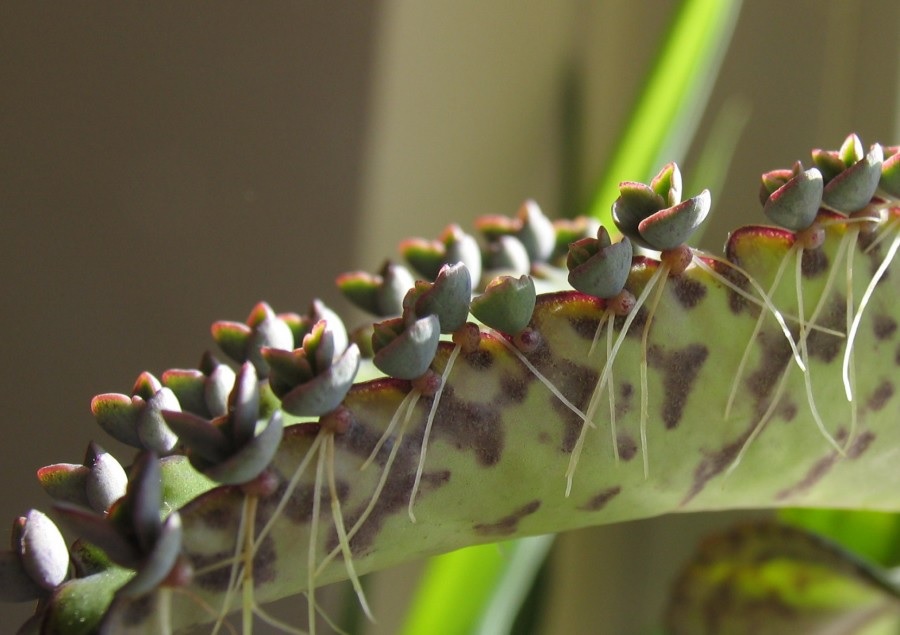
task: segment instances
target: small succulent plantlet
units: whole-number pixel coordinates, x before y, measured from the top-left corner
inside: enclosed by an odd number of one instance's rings
[[[615,316],[628,316],[635,307],[635,296],[624,288],[632,265],[633,250],[630,239],[625,237],[613,246],[606,228],[599,226],[596,238],[585,237],[570,244],[566,265],[569,271],[568,282],[576,290],[604,301],[605,309],[600,319],[587,355],[592,355],[605,323],[607,326],[607,342],[606,351],[607,359],[612,358]],[[566,495],[570,494],[574,475],[584,442],[588,426],[593,426],[593,418],[599,403],[601,386],[598,380],[585,414],[579,437],[571,456],[566,476],[567,480]],[[615,384],[611,364],[607,382],[609,398],[610,430],[612,447],[616,464],[620,459],[616,426]]]
[[[893,469],[898,447],[896,367],[900,362],[898,276],[888,275],[900,246],[900,152],[894,147],[864,149],[852,135],[837,152],[813,151],[814,165],[763,174],[763,212],[780,227],[746,226],[731,233],[723,259],[685,245],[711,209],[708,190],[682,201],[680,171],[669,163],[649,183],[623,182],[612,210],[620,241],[594,220],[551,221],[529,200],[514,217],[490,216],[477,221],[478,239],[451,224],[437,240],[409,239],[400,248],[419,281],[404,265],[387,262],[376,275],[356,271],[337,278],[341,291],[377,319],[349,333],[337,313],[316,300],[305,314],[280,313],[260,302],[245,322],[215,322],[211,333],[231,365],[204,353],[198,368],[141,374],[130,393],[95,396],[90,406],[100,428],[138,451],[129,464],[91,442],[82,462],[52,464],[37,472],[42,487],[54,500],[56,518],[78,538],[69,544],[47,515],[33,509],[14,522],[12,548],[0,554],[0,598],[38,603],[22,634],[174,633],[204,622],[215,632],[235,632],[228,619],[238,612],[244,634],[260,619],[289,634],[302,631],[267,614],[266,601],[306,593],[310,634],[327,618],[316,603],[316,588],[349,579],[365,613],[372,617],[358,576],[412,558],[470,545],[662,514],[734,507],[823,506],[900,510],[900,483]],[[767,528],[709,548],[730,558],[723,567],[768,566],[773,543],[794,553],[793,566],[843,563],[834,550],[793,533]],[[694,606],[720,598],[715,566],[700,563],[678,588],[697,603],[674,606],[669,617],[674,633],[690,632],[699,616]],[[834,578],[877,593],[900,594],[872,572],[849,567]],[[795,288],[778,287],[793,263]],[[819,412],[843,418],[828,431]],[[658,440],[651,472],[647,439]],[[725,412],[727,425],[709,414]]]
[[[617,341],[607,359],[599,384],[600,390],[608,380],[617,352],[629,329],[652,290],[657,290],[650,302],[643,329],[640,369],[641,383],[641,414],[640,435],[645,477],[649,475],[649,457],[647,449],[648,390],[648,369],[647,346],[650,329],[662,292],[670,275],[677,276],[684,272],[694,259],[685,242],[707,217],[711,202],[709,190],[704,190],[695,197],[682,201],[682,183],[680,171],[675,163],[670,163],[664,167],[648,185],[635,182],[625,182],[619,185],[620,195],[613,205],[613,219],[618,229],[638,246],[660,252],[659,263],[629,312]]]
[[[846,337],[852,333],[853,311],[852,264],[861,221],[869,225],[872,213],[878,213],[878,203],[873,201],[880,178],[883,159],[882,147],[876,144],[865,154],[862,143],[854,133],[847,137],[839,151],[813,150],[812,157],[816,167],[806,170],[798,161],[791,170],[775,170],[762,175],[760,198],[768,218],[789,232],[785,237],[791,244],[774,275],[768,294],[775,294],[786,268],[792,257],[795,264],[795,281],[799,347],[806,395],[811,414],[820,432],[837,451],[843,454],[855,435],[857,415],[855,404],[851,403],[850,430],[842,446],[827,429],[814,398],[812,377],[808,369],[810,325],[817,325],[820,314],[826,307],[841,259],[847,254]],[[808,320],[805,320],[802,276],[817,276],[821,271],[821,249],[825,236],[824,227],[839,221],[846,227],[827,275],[823,290]],[[774,413],[774,405],[763,413],[728,472],[735,470],[749,446]],[[742,377],[750,349],[748,344],[735,377],[725,415],[727,419]],[[848,340],[844,355],[845,369],[852,354],[852,340]],[[852,401],[849,373],[844,372],[844,383],[848,397]],[[789,368],[785,368],[776,390],[780,393],[784,386]],[[761,315],[754,330],[753,338],[758,335],[762,319]],[[838,331],[823,335],[842,336]]]

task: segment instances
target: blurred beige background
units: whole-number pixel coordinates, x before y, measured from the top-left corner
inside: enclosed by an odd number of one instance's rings
[[[521,199],[533,196],[551,216],[586,204],[674,3],[570,0],[551,3],[385,0],[378,2],[157,3],[0,3],[0,331],[3,335],[1,511],[10,520],[32,506],[49,506],[32,475],[37,467],[55,462],[79,462],[90,438],[117,449],[94,424],[87,405],[96,392],[127,392],[139,371],[194,366],[211,343],[208,326],[215,319],[243,319],[255,301],[266,299],[278,310],[303,310],[315,295],[344,310],[331,279],[348,268],[374,269],[404,235],[434,236],[451,219],[467,225],[479,213],[513,213]],[[742,99],[752,108],[749,120],[705,239],[709,248],[719,249],[729,225],[762,221],[756,200],[757,174],[806,155],[813,145],[835,146],[853,129],[866,141],[899,142],[900,5],[892,0],[746,1],[700,132],[728,99]],[[555,565],[553,588],[561,601],[547,633],[638,633],[658,615],[668,579],[706,526],[726,520],[681,518],[580,532],[563,539],[560,552],[602,551],[592,565],[593,584],[573,586],[563,580],[585,572]],[[582,117],[575,157],[565,155],[563,112],[574,104]],[[377,632],[392,633],[400,610],[383,607]],[[27,608],[1,605],[0,616],[21,620]],[[693,154],[682,165],[689,179]]]

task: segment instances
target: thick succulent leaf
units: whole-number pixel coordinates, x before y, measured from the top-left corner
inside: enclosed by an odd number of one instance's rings
[[[386,374],[401,379],[414,379],[425,373],[429,366],[436,350],[440,334],[440,323],[437,316],[430,315],[421,318],[406,326],[391,342],[377,350],[373,359],[376,366]]]
[[[623,288],[631,268],[633,250],[630,239],[624,237],[620,242],[600,248],[597,240],[588,238],[573,244],[573,248],[583,242],[590,251],[597,250],[589,257],[575,266],[570,256],[570,270],[568,276],[569,283],[577,290],[595,297],[608,299],[618,294]]]
[[[282,437],[283,425],[280,411],[276,411],[260,434],[249,441],[228,458],[206,470],[206,476],[215,481],[227,485],[247,483],[260,474],[269,464],[278,447]]]
[[[433,314],[439,318],[441,333],[452,333],[465,323],[469,312],[469,304],[472,293],[472,280],[468,270],[462,263],[456,263],[452,265],[444,265],[439,272],[433,286],[420,295],[415,303],[415,311],[418,316]]]
[[[53,505],[59,518],[79,536],[84,540],[100,548],[114,561],[123,566],[136,566],[140,561],[141,554],[137,547],[133,544],[117,529],[115,525],[99,514],[74,505],[60,502]]]
[[[68,635],[91,635],[96,632],[105,612],[112,601],[116,590],[135,574],[131,571],[115,567],[85,578],[71,580],[56,589],[49,604],[43,626],[42,633],[64,633]],[[147,633],[159,632],[148,628]]]
[[[535,201],[529,199],[523,203],[518,212],[517,217],[520,227],[515,236],[522,242],[532,262],[546,262],[551,255],[555,244],[555,231],[551,221],[542,211]]]
[[[54,522],[42,512],[31,509],[24,518],[19,545],[19,555],[24,568],[34,581],[47,590],[51,590],[64,581],[68,570],[69,558],[66,543]]]
[[[91,444],[95,451],[90,463],[90,467],[85,480],[85,490],[87,501],[92,509],[102,512],[107,510],[117,500],[125,494],[127,485],[127,476],[121,464],[110,454],[98,446]]]
[[[37,477],[41,486],[54,500],[67,502],[84,507],[90,506],[87,496],[86,484],[87,480],[88,468],[82,465],[72,464],[55,464],[40,468],[37,472]]]
[[[487,286],[484,293],[472,300],[471,311],[476,318],[485,324],[503,333],[514,335],[523,330],[529,323],[535,304],[535,288],[533,279],[525,274],[517,278],[506,276],[498,277]]]
[[[139,566],[136,575],[125,585],[118,592],[125,597],[136,598],[148,593],[158,586],[169,574],[180,552],[182,536],[182,526],[179,514],[174,511],[166,520],[152,549]]]
[[[871,295],[855,342],[857,427],[853,429],[840,374],[845,338],[814,330],[807,341],[813,393],[828,430],[846,447],[844,457],[821,435],[810,413],[804,382],[783,333],[769,314],[752,346],[730,419],[723,416],[735,372],[761,310],[696,264],[665,283],[647,339],[647,446],[641,446],[641,313],[625,338],[614,364],[617,436],[612,440],[605,390],[584,444],[569,497],[565,497],[566,470],[583,421],[544,385],[545,379],[578,408],[586,409],[606,361],[603,355],[587,354],[603,310],[595,300],[572,290],[538,297],[529,326],[541,335],[541,345],[518,356],[494,334],[483,331],[475,349],[459,352],[435,410],[421,484],[415,503],[416,524],[408,521],[407,506],[420,455],[422,435],[435,398],[422,395],[412,408],[402,441],[395,432],[366,469],[361,468],[411,390],[409,382],[389,378],[355,384],[342,403],[350,425],[334,437],[334,471],[348,532],[376,494],[390,451],[397,450],[371,515],[350,540],[356,571],[361,574],[416,557],[469,545],[669,513],[732,508],[832,505],[900,511],[900,474],[893,468],[900,456],[900,429],[896,428],[899,278],[892,267]],[[312,500],[314,470],[307,469],[262,544],[255,563],[255,597],[260,603],[306,589]],[[185,555],[198,570],[231,559],[245,501],[240,488],[218,486],[181,508]],[[763,288],[768,288],[784,258],[794,256],[792,235],[782,229],[748,227],[733,233],[727,255],[746,269]],[[804,251],[801,272],[806,320],[825,293],[826,279],[848,227],[829,223],[823,247]],[[289,481],[313,445],[318,426],[288,426],[270,468],[280,484]],[[861,298],[886,251],[885,243],[864,253],[864,235],[854,252],[854,298]],[[816,320],[823,327],[841,330],[846,326],[843,264]],[[215,571],[197,576],[189,592],[212,607],[221,606],[228,578]],[[172,616],[176,627],[207,618],[188,594],[174,594]],[[332,517],[324,511],[317,520],[315,549],[318,563],[336,547]],[[625,286],[635,296],[644,291],[658,264],[637,258]],[[796,330],[797,292],[784,282],[771,296]],[[749,446],[735,470],[725,476],[776,394],[773,417]],[[317,585],[346,578],[346,569],[338,555],[322,567]],[[445,370],[455,346],[442,342],[430,364],[438,375]],[[280,493],[258,500],[258,523],[268,522],[278,504]],[[741,287],[743,276],[714,260],[705,263]],[[646,450],[650,474],[645,476],[640,456]],[[615,461],[611,443],[617,444],[621,461]],[[776,388],[782,373],[786,373],[783,391]]]
[[[687,242],[693,232],[702,224],[709,212],[711,203],[709,190],[703,190],[700,194],[676,205],[662,210],[641,221],[638,226],[638,230],[645,242],[658,251],[673,249]]]
[[[877,188],[881,177],[883,154],[881,147],[876,144],[865,157],[836,176],[825,185],[823,196],[823,202],[835,209],[848,214],[860,210],[868,204]]]
[[[195,453],[208,462],[217,462],[225,459],[233,447],[219,427],[199,416],[184,412],[170,411],[164,411],[163,414],[169,427],[178,435],[180,441],[190,452]]]
[[[654,249],[651,245],[646,244],[639,230],[639,224],[645,219],[667,206],[666,201],[649,186],[638,182],[622,182],[619,187],[620,194],[613,204],[612,209],[613,220],[620,232],[642,247]]]
[[[823,178],[818,169],[812,168],[790,177],[789,180],[764,199],[764,212],[773,222],[794,232],[808,228],[814,221],[822,201],[823,189]]]
[[[707,540],[675,583],[667,615],[667,632],[673,635],[739,635],[763,632],[773,635],[844,633],[856,635],[895,632],[900,625],[900,593],[876,570],[830,542],[794,528],[770,524],[757,524],[737,528]]]
[[[900,147],[891,147],[882,166],[882,172],[879,184],[880,188],[890,195],[896,197],[900,197]]]
[[[286,394],[282,396],[282,407],[284,411],[297,416],[321,416],[335,409],[343,399],[355,379],[360,361],[360,352],[356,344],[352,344],[344,352],[330,367],[312,379],[296,386]]]
[[[91,410],[98,424],[109,434],[116,439],[133,447],[142,447],[141,441],[137,431],[137,422],[138,414],[143,404],[143,400],[137,397],[133,398],[123,394],[115,393],[108,393],[95,396],[91,402]]]

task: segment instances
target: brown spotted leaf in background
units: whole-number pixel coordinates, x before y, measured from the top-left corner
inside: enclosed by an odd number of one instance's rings
[[[757,633],[772,635],[790,634],[867,635],[897,633],[900,626],[900,594],[881,571],[820,537],[792,527],[766,522],[741,526],[713,536],[706,540],[675,582],[666,614],[666,632],[672,635],[739,635]]]

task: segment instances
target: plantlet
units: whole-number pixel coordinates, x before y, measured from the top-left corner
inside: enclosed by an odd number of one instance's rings
[[[863,155],[852,136],[837,154],[813,154],[828,175],[798,168],[763,175],[765,211],[787,229],[751,225],[732,231],[723,260],[685,245],[710,208],[709,191],[682,202],[679,168],[670,163],[648,184],[624,182],[612,209],[623,239],[614,243],[606,229],[592,222],[551,222],[530,202],[513,218],[491,217],[480,222],[484,244],[451,225],[439,241],[407,240],[402,252],[425,280],[415,281],[403,266],[388,262],[377,275],[347,273],[337,282],[346,295],[381,320],[349,333],[335,313],[316,300],[306,314],[278,314],[261,302],[244,322],[216,322],[213,337],[238,370],[204,354],[199,368],[141,375],[131,393],[96,396],[91,409],[103,430],[140,450],[127,469],[93,443],[82,464],[48,466],[38,472],[59,517],[80,538],[69,547],[46,514],[32,510],[14,524],[13,548],[0,557],[0,589],[9,601],[38,600],[36,613],[21,633],[172,632],[203,622],[220,633],[236,610],[247,634],[258,617],[288,632],[301,632],[270,617],[262,605],[271,599],[306,592],[310,634],[319,631],[316,587],[349,578],[365,612],[370,613],[358,576],[413,558],[464,546],[667,513],[739,507],[850,505],[895,511],[900,505],[900,488],[893,465],[897,452],[898,278],[889,271],[900,245],[897,149]],[[850,422],[829,433],[818,413],[844,409]],[[779,289],[778,282],[791,260],[796,270],[794,292]],[[846,286],[834,284],[841,261],[846,260]],[[606,328],[605,360],[593,354]],[[660,439],[650,470],[648,440]],[[814,240],[795,236],[815,225]],[[815,552],[824,563],[834,560],[826,549]],[[600,407],[606,388],[609,418]],[[835,215],[834,207],[864,216]],[[635,257],[632,244],[651,251]],[[608,435],[586,433],[609,425]],[[790,535],[785,544],[806,544]]]

